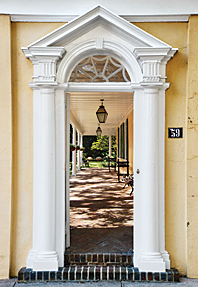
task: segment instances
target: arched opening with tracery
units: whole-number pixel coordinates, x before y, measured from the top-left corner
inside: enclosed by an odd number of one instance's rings
[[[70,77],[69,82],[130,82],[130,78],[128,73],[125,67],[118,61],[112,57],[110,56],[106,56],[99,55],[95,56],[91,56],[78,63],[72,72]]]

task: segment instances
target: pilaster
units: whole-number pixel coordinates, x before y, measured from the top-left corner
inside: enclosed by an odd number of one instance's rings
[[[34,91],[34,160],[33,207],[33,248],[29,253],[27,260],[27,267],[36,271],[43,270],[58,270],[58,264],[59,266],[56,240],[56,216],[56,202],[59,198],[56,198],[56,158],[55,111],[55,91],[58,86],[56,79],[56,63],[62,56],[64,52],[64,48],[48,47],[45,48],[35,47],[21,49],[25,52],[26,58],[30,58],[34,65],[34,71],[33,82],[29,85]],[[59,263],[62,267],[62,262]],[[61,255],[61,262],[62,260],[62,253]]]

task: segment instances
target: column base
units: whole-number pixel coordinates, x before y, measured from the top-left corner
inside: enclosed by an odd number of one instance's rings
[[[166,269],[165,262],[153,261],[140,261],[139,264],[139,268],[140,272],[144,271],[145,272],[149,271],[152,272],[165,272]]]
[[[166,269],[170,269],[170,261],[168,252],[166,250],[163,252],[161,252],[163,259],[165,263]]]
[[[38,251],[39,250],[31,249],[28,255],[28,258],[26,260],[26,264],[27,268],[33,268],[33,263],[35,258]]]
[[[161,253],[155,252],[157,253],[149,254],[141,254],[139,262],[138,267],[140,271],[144,271],[159,272],[165,272],[166,268],[166,265],[163,258]]]
[[[45,252],[41,253],[37,253],[35,258],[33,262],[33,271],[58,271],[58,254],[55,252]]]

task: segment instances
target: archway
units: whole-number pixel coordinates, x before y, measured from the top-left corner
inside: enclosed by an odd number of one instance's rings
[[[134,91],[134,108],[135,112],[134,119],[134,147],[135,191],[135,217],[134,264],[142,271],[163,271],[170,267],[169,254],[165,251],[164,220],[164,129],[165,107],[165,91],[169,85],[165,81],[165,69],[167,61],[173,56],[176,50],[159,40],[110,12],[102,7],[98,6],[86,14],[56,30],[52,33],[23,49],[26,56],[31,59],[34,65],[34,82],[29,85],[34,91],[34,175],[33,248],[28,255],[27,267],[37,270],[56,270],[64,264],[65,237],[65,208],[67,213],[68,195],[68,169],[69,137],[70,99],[69,92],[78,91]],[[126,68],[132,81],[128,83],[76,83],[67,83],[72,70],[78,62],[90,54],[110,55],[121,62]],[[65,155],[67,159],[66,164],[66,208],[65,205]],[[65,117],[67,125],[65,136]],[[95,39],[96,32],[100,37]],[[67,54],[63,57],[66,50]]]

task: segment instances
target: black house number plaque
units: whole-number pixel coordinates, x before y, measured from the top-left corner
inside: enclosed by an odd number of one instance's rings
[[[181,127],[179,128],[168,128],[168,138],[183,138],[183,128]]]

